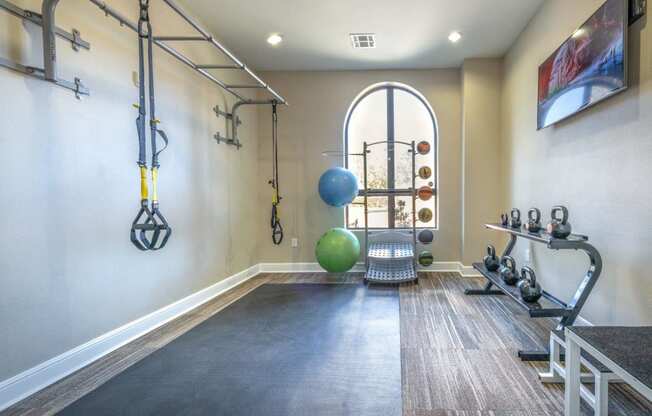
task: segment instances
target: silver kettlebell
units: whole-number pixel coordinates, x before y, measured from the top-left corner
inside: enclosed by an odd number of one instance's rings
[[[521,269],[521,279],[517,285],[520,291],[522,299],[526,302],[531,303],[537,302],[541,298],[542,294],[542,290],[541,286],[537,283],[535,274],[534,270],[526,266]]]
[[[568,237],[572,233],[572,228],[570,222],[568,222],[569,213],[567,208],[563,206],[556,206],[552,208],[551,215],[551,220],[547,227],[547,232],[555,238],[564,239]]]

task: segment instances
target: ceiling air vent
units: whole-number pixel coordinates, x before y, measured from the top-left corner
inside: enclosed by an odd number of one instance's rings
[[[350,36],[353,48],[375,48],[376,44],[375,39],[375,34],[371,33],[351,33]]]

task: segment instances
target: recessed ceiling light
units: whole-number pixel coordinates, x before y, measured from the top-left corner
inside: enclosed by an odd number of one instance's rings
[[[267,39],[267,41],[270,45],[275,46],[279,45],[283,40],[283,37],[279,34],[271,34]]]
[[[450,42],[455,43],[462,39],[462,35],[461,33],[457,31],[454,31],[449,34],[448,38]]]

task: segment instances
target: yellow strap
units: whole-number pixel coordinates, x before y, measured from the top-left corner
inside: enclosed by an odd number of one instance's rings
[[[152,201],[158,201],[157,188],[158,172],[158,168],[154,167],[153,166],[151,170],[152,188]]]
[[[147,172],[147,167],[145,166],[140,166],[140,173],[141,195],[141,200],[147,200],[148,198],[148,193]]]

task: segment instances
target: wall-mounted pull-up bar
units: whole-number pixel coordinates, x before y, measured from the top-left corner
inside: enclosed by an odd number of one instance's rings
[[[216,84],[243,102],[253,102],[234,90],[245,88],[265,89],[272,96],[274,101],[280,104],[286,104],[286,100],[260,79],[255,73],[215,39],[210,33],[205,30],[192,18],[171,0],[163,0],[170,8],[198,32],[201,36],[160,36],[154,37],[154,43],[166,52]],[[56,82],[57,68],[57,60],[55,36],[56,32],[55,21],[55,13],[56,7],[60,0],[44,0],[42,6],[43,41],[44,63],[44,76],[46,80]],[[187,57],[167,44],[170,41],[180,41],[207,42],[216,48],[231,61],[233,65],[197,64]],[[248,76],[254,80],[255,84],[235,85],[227,85],[205,70],[208,69],[231,69],[244,71]],[[126,26],[136,32],[138,31],[136,24],[123,16],[101,0],[89,0],[99,8],[108,16],[115,18],[121,25]]]

